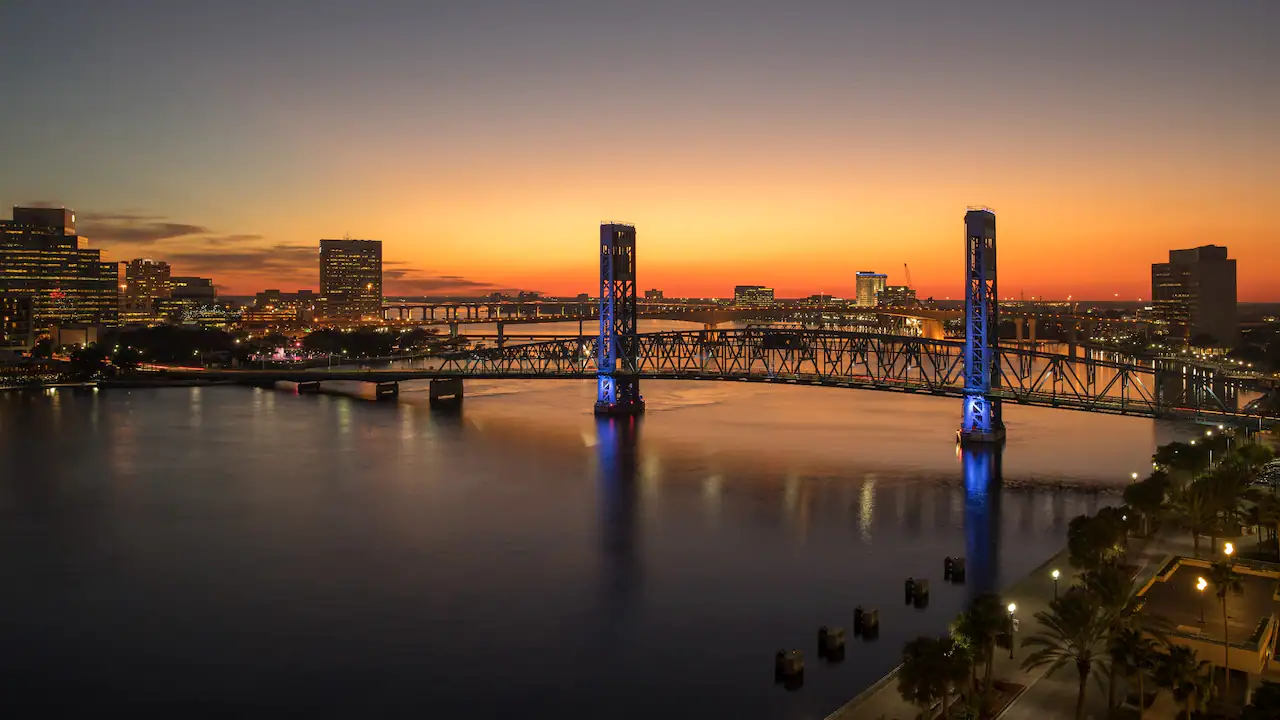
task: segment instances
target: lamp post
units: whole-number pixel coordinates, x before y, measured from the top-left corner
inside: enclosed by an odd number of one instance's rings
[[[1200,594],[1200,617],[1199,621],[1202,625],[1205,623],[1204,612],[1204,591],[1207,586],[1207,582],[1202,576],[1197,578],[1196,588]]]
[[[1060,572],[1058,569],[1054,569],[1051,574],[1054,584],[1054,600],[1058,599],[1058,581],[1060,576]]]
[[[1009,617],[1010,659],[1014,659],[1014,649],[1015,645],[1014,634],[1014,614],[1016,610],[1016,603],[1011,603],[1007,606]]]
[[[1131,481],[1135,483],[1138,479],[1139,475],[1140,474],[1136,472],[1132,472],[1131,475]]]

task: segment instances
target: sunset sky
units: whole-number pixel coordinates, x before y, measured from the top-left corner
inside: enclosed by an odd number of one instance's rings
[[[876,269],[901,284],[907,262],[921,296],[959,296],[963,257],[961,221],[966,205],[987,205],[997,212],[1002,294],[1108,299],[1149,297],[1149,266],[1175,247],[1224,243],[1239,261],[1239,299],[1280,301],[1280,2],[1261,0],[1012,1],[1004,2],[808,0],[486,0],[371,2],[328,0],[29,1],[1,7],[0,205],[51,203],[77,209],[81,233],[115,260],[149,257],[171,261],[174,274],[213,276],[225,295],[317,286],[317,240],[345,236],[383,240],[388,294],[476,294],[515,287],[565,295],[597,290],[595,247],[599,221],[633,221],[638,229],[640,286],[678,295],[729,295],[734,284],[773,284],[780,296],[852,293],[854,271]]]

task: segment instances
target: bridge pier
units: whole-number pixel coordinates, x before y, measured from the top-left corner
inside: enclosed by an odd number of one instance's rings
[[[379,401],[388,400],[395,400],[398,396],[399,389],[398,382],[380,382],[375,384],[375,399]]]
[[[504,347],[505,341],[504,331],[505,323],[500,321],[496,324],[497,330],[497,347],[500,349]]]
[[[458,337],[459,331],[459,323],[456,318],[449,322],[449,335],[452,339]]]
[[[464,396],[464,386],[462,377],[435,378],[430,381],[429,392],[429,401],[432,406],[447,404],[456,405],[462,403]]]

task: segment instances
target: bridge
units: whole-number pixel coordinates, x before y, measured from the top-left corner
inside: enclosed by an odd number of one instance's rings
[[[324,380],[357,380],[377,384],[379,397],[395,396],[401,381],[430,380],[432,401],[461,400],[466,379],[594,379],[597,387],[596,413],[604,416],[643,413],[642,379],[741,381],[817,385],[951,397],[961,400],[961,443],[998,444],[1004,440],[1003,403],[1159,418],[1167,417],[1270,426],[1275,420],[1275,390],[1256,377],[1234,375],[1170,358],[1140,360],[1073,346],[1067,354],[1046,353],[1027,343],[1001,344],[995,332],[1000,319],[996,278],[995,214],[985,209],[971,209],[965,214],[966,290],[963,339],[810,328],[714,329],[725,308],[655,308],[660,312],[711,313],[702,331],[637,333],[636,322],[642,310],[636,296],[636,234],[634,226],[610,223],[600,226],[600,298],[595,310],[599,333],[449,353],[386,369],[187,370],[171,369],[166,372],[260,384],[292,380],[303,391],[316,391]],[[759,307],[734,310],[759,313]]]
[[[838,331],[755,328],[743,330],[708,330],[636,334],[637,379],[717,380],[825,386],[960,398],[964,397],[964,342]],[[1021,347],[1001,348],[998,382],[990,397],[1015,404],[1157,418],[1178,418],[1236,422],[1252,414],[1270,425],[1273,419],[1261,417],[1258,400],[1265,397],[1252,378],[1232,377],[1170,360],[1123,362],[1089,349],[1074,357]],[[405,367],[372,369],[324,368],[285,370],[172,370],[171,374],[262,384],[284,381],[301,384],[304,392],[324,381],[346,380],[383,384],[427,379],[444,387],[465,379],[596,379],[599,342],[595,336],[561,338],[503,348],[450,354],[407,362]],[[440,397],[443,391],[433,387],[433,396]]]

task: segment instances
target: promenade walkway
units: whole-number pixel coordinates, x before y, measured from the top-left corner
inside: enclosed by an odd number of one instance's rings
[[[1078,688],[1075,667],[1065,667],[1050,675],[1042,668],[1029,671],[1022,669],[1021,662],[1028,652],[1021,647],[1021,640],[1040,630],[1033,614],[1047,610],[1054,595],[1053,569],[1060,569],[1059,592],[1064,591],[1078,579],[1078,573],[1068,564],[1068,553],[1064,550],[1000,593],[1004,603],[1016,603],[1019,622],[1014,658],[1010,659],[1008,650],[997,649],[992,674],[998,679],[1027,687],[999,716],[1001,720],[1036,720],[1073,716]],[[919,709],[904,701],[898,693],[895,674],[828,716],[825,720],[915,720]],[[1169,538],[1159,537],[1141,548],[1131,547],[1129,561],[1138,566],[1138,577],[1143,578],[1157,571],[1169,554],[1193,555],[1190,537],[1180,534]],[[1090,677],[1086,698],[1086,717],[1100,719],[1106,716],[1106,695]],[[1207,541],[1202,543],[1202,554],[1209,551]]]

